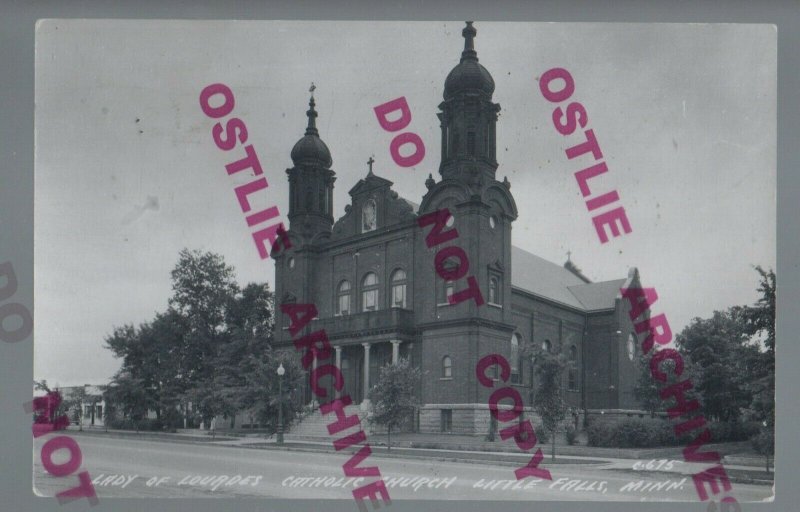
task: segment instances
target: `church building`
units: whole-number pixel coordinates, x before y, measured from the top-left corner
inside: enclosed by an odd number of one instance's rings
[[[496,83],[479,60],[473,44],[477,30],[467,21],[460,60],[447,76],[438,115],[441,127],[441,161],[436,179],[429,175],[426,181],[427,192],[418,204],[392,191],[392,182],[370,171],[349,190],[350,200],[340,218],[334,218],[333,189],[336,178],[331,155],[316,126],[315,98],[310,99],[306,132],[291,151],[289,222],[288,234],[292,247],[275,255],[276,310],[286,302],[315,303],[320,316],[307,327],[308,333],[324,328],[335,351],[335,363],[345,376],[345,392],[366,408],[368,389],[375,383],[381,367],[406,357],[423,372],[418,389],[420,408],[413,427],[421,432],[487,433],[489,422],[488,399],[492,391],[478,383],[475,366],[483,356],[499,352],[511,363],[511,377],[505,385],[517,387],[528,409],[536,392],[536,377],[527,347],[563,354],[568,362],[561,385],[568,404],[581,414],[624,412],[639,407],[633,395],[638,344],[619,288],[639,286],[638,273],[634,267],[625,278],[601,282],[590,282],[569,258],[562,267],[512,245],[512,228],[519,215],[509,179],[498,180],[496,129],[500,105],[491,101]],[[448,244],[460,246],[469,257],[469,275],[475,276],[485,303],[479,306],[474,299],[451,305],[447,297],[466,288],[466,278],[447,283],[435,273],[434,255],[443,246],[427,248],[425,239],[430,228],[419,228],[418,217],[445,208],[453,214],[447,226],[457,227],[459,237]],[[275,348],[294,351],[286,315],[276,314]],[[518,191],[530,200],[546,190]],[[297,398],[310,403],[312,396],[307,389]]]

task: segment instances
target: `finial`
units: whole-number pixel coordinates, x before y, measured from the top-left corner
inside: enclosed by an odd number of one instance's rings
[[[427,188],[427,189],[431,189],[435,184],[435,182],[432,176],[433,175],[429,173],[428,179],[426,180],[425,184]]]
[[[571,262],[571,252],[569,249],[566,254],[567,254],[568,259],[567,262]]]
[[[318,131],[316,127],[315,120],[318,114],[315,109],[315,102],[313,94],[316,88],[316,87],[312,81],[309,91],[310,92],[309,109],[306,113],[308,117],[308,125],[306,130],[305,135],[318,135]]]
[[[368,176],[373,174],[372,171],[373,164],[375,161],[373,157],[374,157],[374,153],[373,155],[371,155],[367,162],[369,169]]]
[[[510,190],[511,185],[507,177],[508,176],[504,176],[503,184],[506,188]]]
[[[473,60],[477,61],[477,54],[474,48],[474,39],[477,33],[476,29],[472,25],[473,21],[466,21],[466,27],[462,31],[462,35],[465,40],[464,49],[461,58],[461,63],[465,60]]]

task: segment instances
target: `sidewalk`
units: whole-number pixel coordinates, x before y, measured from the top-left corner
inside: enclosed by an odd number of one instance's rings
[[[463,435],[433,434],[398,434],[392,436],[392,450],[386,450],[386,434],[372,434],[367,436],[375,454],[383,456],[437,459],[468,462],[487,462],[515,465],[525,464],[531,457],[530,453],[520,451],[512,441],[485,442],[482,438]],[[546,464],[584,464],[599,468],[637,473],[667,473],[691,475],[709,466],[709,464],[683,462],[682,447],[674,447],[639,449],[601,448],[578,445],[573,446],[556,444],[556,461],[550,461],[550,445],[541,445]],[[106,432],[101,428],[84,429],[83,434],[123,438],[203,444],[224,447],[233,447],[257,449],[275,449],[311,452],[334,452],[331,438],[306,438],[285,434],[285,445],[278,445],[274,437],[257,434],[234,436],[219,434],[213,436],[207,431],[195,430],[180,430],[176,433],[110,430]],[[742,450],[747,443],[721,443],[706,446],[705,451],[717,451],[723,455],[723,464],[728,472],[741,472],[754,478],[773,479],[773,473],[767,474],[763,468],[763,459],[732,455]],[[634,470],[633,466],[637,461],[647,462],[654,459],[663,459],[676,461],[670,470],[661,469],[655,470]]]

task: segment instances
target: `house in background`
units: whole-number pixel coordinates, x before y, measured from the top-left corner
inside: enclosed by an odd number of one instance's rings
[[[81,422],[83,426],[104,426],[104,416],[106,405],[105,401],[103,397],[104,386],[85,384],[81,386],[58,387],[53,389],[61,393],[63,401],[68,402],[73,402],[81,389],[85,391],[85,398],[81,404],[76,404],[70,407],[68,414],[71,424],[79,425],[77,410],[79,406],[82,414]]]

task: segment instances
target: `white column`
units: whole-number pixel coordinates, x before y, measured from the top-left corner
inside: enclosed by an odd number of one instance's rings
[[[341,363],[342,347],[340,346],[335,346],[335,364],[337,368],[341,371]],[[336,399],[341,398],[341,391],[337,390],[335,395]]]
[[[399,348],[401,341],[399,340],[391,340],[392,346],[392,365],[397,364],[399,357]]]
[[[365,343],[361,343],[364,348],[363,380],[363,391],[364,401],[361,403],[368,403],[369,379],[369,375],[370,361],[369,357],[370,351],[370,343]]]

